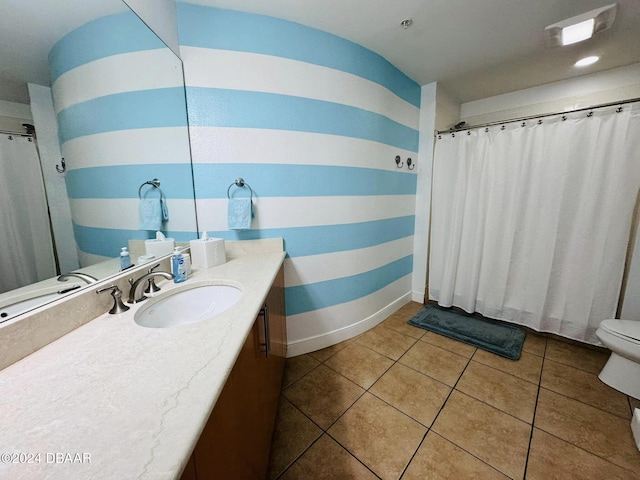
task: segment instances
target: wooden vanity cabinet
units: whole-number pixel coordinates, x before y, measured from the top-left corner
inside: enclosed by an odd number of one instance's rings
[[[245,480],[266,479],[268,467],[271,440],[275,423],[286,354],[286,324],[284,298],[284,274],[281,268],[261,310],[243,347],[181,478],[182,480],[203,479]]]

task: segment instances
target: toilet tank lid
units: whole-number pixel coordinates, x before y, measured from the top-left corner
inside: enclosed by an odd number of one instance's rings
[[[612,332],[640,341],[640,321],[633,320],[613,319],[602,320],[600,326],[603,328]]]

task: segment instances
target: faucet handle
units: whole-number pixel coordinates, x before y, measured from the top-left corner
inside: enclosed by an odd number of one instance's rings
[[[111,314],[116,314],[123,313],[131,309],[123,303],[121,298],[122,296],[122,292],[117,285],[112,285],[105,287],[97,290],[96,293],[99,294],[105,291],[111,291],[111,294],[114,300],[114,304],[108,313]]]
[[[161,288],[156,285],[155,280],[155,276],[154,278],[153,276],[148,279],[147,283],[147,287],[144,289],[144,293],[155,293],[161,290]],[[149,268],[147,273],[152,273],[156,268],[160,266],[160,263],[157,263],[157,264]]]

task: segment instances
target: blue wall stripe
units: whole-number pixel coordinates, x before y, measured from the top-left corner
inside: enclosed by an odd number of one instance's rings
[[[420,86],[381,56],[357,44],[332,34],[281,19],[231,10],[200,6],[178,2],[177,7],[180,42],[182,45],[266,54],[302,61],[328,67],[357,75],[382,85],[403,99],[417,107],[420,107]]]
[[[59,112],[57,116],[59,128],[60,143],[82,136],[120,130],[161,127],[187,126],[187,119],[185,105],[185,95],[183,87],[172,87],[159,89],[137,91],[108,95],[83,102],[73,105]]]
[[[415,215],[379,220],[346,224],[300,227],[277,228],[239,231],[209,231],[208,235],[229,240],[251,240],[267,238],[283,238],[286,252],[288,257],[315,255],[359,249],[373,246],[413,235]]]
[[[155,232],[135,230],[115,229],[98,228],[83,226],[73,223],[73,228],[76,241],[79,249],[83,252],[113,258],[118,257],[121,247],[128,246],[128,240],[142,240],[155,238]],[[185,242],[195,238],[194,232],[172,231],[163,231],[166,236],[180,242]]]
[[[414,195],[416,191],[416,174],[358,167],[287,164],[259,164],[209,163],[205,164],[195,163],[193,167],[196,189],[196,199],[227,198],[227,189],[235,178],[242,177],[247,181],[256,196],[263,197],[346,196],[375,195]],[[249,190],[232,187],[229,194],[237,196],[249,195]],[[220,181],[227,178],[227,182]]]
[[[193,195],[191,165],[187,163],[178,163],[176,164],[149,164],[127,165],[82,168],[71,170],[66,173],[66,184],[69,198],[75,199],[90,198],[137,198],[140,184],[157,177],[161,183],[160,187],[166,199],[194,199]],[[142,189],[141,195],[152,194],[150,185]]]
[[[187,87],[187,102],[189,109],[189,122],[193,126],[238,127],[288,130],[330,134],[352,137],[375,141],[416,152],[418,151],[418,131],[377,113],[347,105],[308,98],[260,92],[199,87]]]
[[[335,225],[237,231],[208,231],[209,236],[233,240],[249,240],[269,238],[284,238],[287,257],[314,255],[351,250],[373,246],[413,235],[414,229],[414,215],[381,220],[340,225]],[[74,225],[74,229],[81,250],[90,253],[94,253],[105,256],[112,256],[111,251],[113,246],[123,244],[128,238],[141,239],[149,238],[146,231],[99,228]],[[179,241],[186,241],[197,238],[197,232],[168,232]]]
[[[375,292],[412,272],[413,254],[405,257],[370,271],[342,278],[286,288],[285,298],[287,315],[293,315],[328,307],[355,300]]]
[[[52,84],[64,73],[77,67],[98,59],[118,54],[146,50],[167,48],[158,38],[131,10],[122,13],[106,16],[88,23],[69,33],[55,44],[49,52],[49,62],[51,73]]]

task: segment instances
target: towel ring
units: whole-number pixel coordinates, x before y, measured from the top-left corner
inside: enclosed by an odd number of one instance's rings
[[[140,199],[142,198],[141,194],[142,188],[146,185],[150,185],[157,189],[159,189],[162,196],[162,192],[160,189],[160,182],[156,177],[155,179],[145,182],[139,187],[138,195]]]
[[[231,189],[234,185],[240,188],[245,187],[249,188],[250,192],[250,198],[252,199],[253,195],[253,191],[249,184],[245,182],[243,178],[238,178],[230,185],[229,186],[227,192],[227,196],[230,200],[230,191]]]

